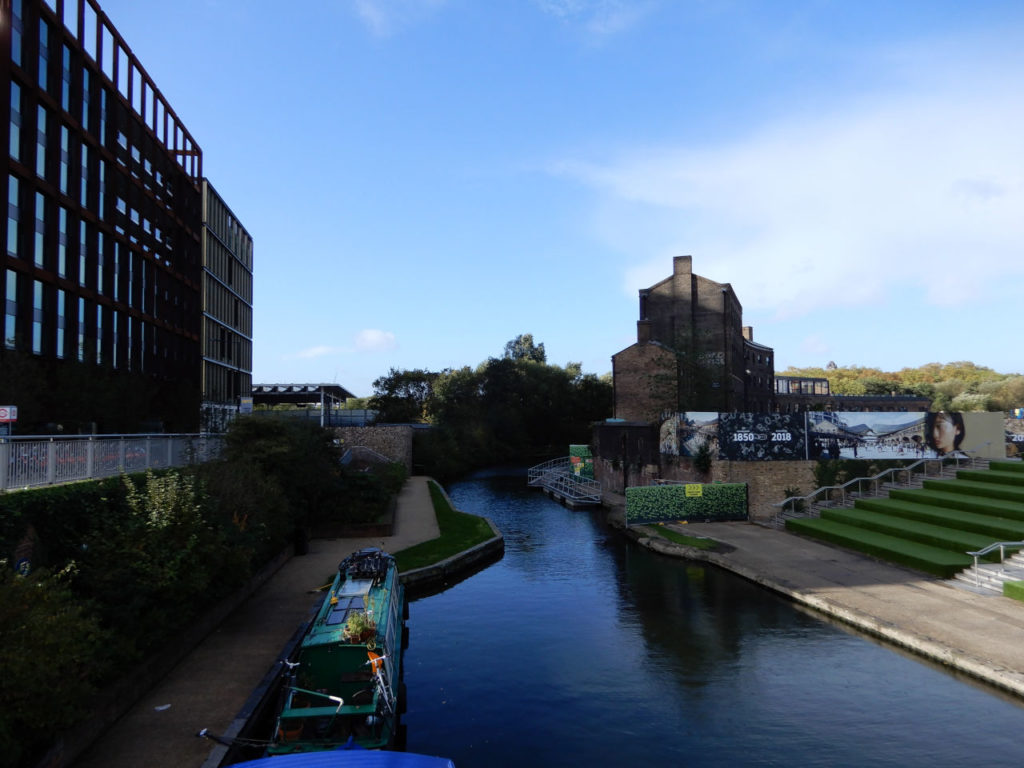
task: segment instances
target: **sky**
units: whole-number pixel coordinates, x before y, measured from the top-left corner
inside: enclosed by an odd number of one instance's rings
[[[1024,373],[1019,342],[1024,264],[1024,2],[905,0],[334,0],[289,4],[268,0],[100,0],[102,7],[203,151],[204,172],[254,239],[254,383],[336,383],[362,397],[391,369],[476,367],[524,332],[545,345],[549,364],[581,363],[585,373],[607,374],[612,356],[635,342],[639,291],[671,275],[673,255],[692,255],[694,273],[733,286],[756,341],[775,348],[775,371],[834,363],[891,369],[966,360],[1006,373]]]

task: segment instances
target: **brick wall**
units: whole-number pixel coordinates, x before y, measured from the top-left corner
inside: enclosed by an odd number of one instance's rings
[[[408,471],[412,473],[412,427],[405,425],[391,425],[387,426],[345,427],[332,429],[335,436],[342,441],[342,450],[356,446],[365,446],[395,461],[402,462]]]
[[[703,474],[694,469],[692,458],[662,455],[660,464],[646,464],[632,461],[625,466],[619,460],[595,457],[595,477],[605,491],[623,495],[625,487],[652,484],[657,479],[699,483],[723,482],[748,484],[749,519],[766,523],[777,511],[772,505],[786,498],[785,488],[798,488],[802,496],[816,489],[813,473],[816,461],[767,461],[761,462],[713,461],[710,473]]]
[[[657,421],[664,411],[675,412],[678,408],[678,384],[675,354],[658,343],[633,344],[612,357],[614,390],[614,414],[616,418],[632,421]]]

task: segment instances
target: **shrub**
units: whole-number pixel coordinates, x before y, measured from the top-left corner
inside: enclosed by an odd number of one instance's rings
[[[83,713],[95,683],[107,671],[97,666],[97,651],[107,640],[95,617],[88,615],[72,593],[69,584],[72,566],[53,575],[42,569],[24,577],[15,574],[6,561],[0,561],[0,754],[4,765],[16,765],[60,730],[73,724]]]

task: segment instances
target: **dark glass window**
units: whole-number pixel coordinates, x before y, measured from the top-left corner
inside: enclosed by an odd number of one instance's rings
[[[21,160],[21,129],[22,121],[21,98],[21,86],[17,83],[11,80],[10,119],[10,130],[9,149],[10,157],[16,160]]]

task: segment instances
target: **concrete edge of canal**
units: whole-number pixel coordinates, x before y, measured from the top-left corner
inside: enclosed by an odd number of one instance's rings
[[[879,610],[877,615],[852,599],[842,600],[843,585],[837,582],[832,589],[811,588],[809,578],[805,585],[791,578],[792,573],[781,576],[764,565],[764,558],[753,558],[729,541],[730,536],[716,537],[712,524],[697,526],[669,526],[682,533],[710,539],[724,546],[721,550],[705,550],[685,546],[625,525],[624,510],[614,503],[605,507],[608,524],[644,548],[670,557],[708,563],[721,568],[865,633],[1018,697],[1024,699],[1024,666],[996,658],[999,654],[998,641],[993,638],[993,655],[985,653],[984,640],[973,627],[974,616],[965,617],[963,624],[953,623],[948,633],[941,637],[932,636],[935,627],[922,626],[916,618],[915,604],[921,597],[919,583],[894,584],[888,589],[905,593],[890,597],[897,612]],[[967,598],[956,589],[921,574],[919,579],[949,590],[950,611],[964,613],[959,602]],[[887,570],[891,565],[848,551],[847,556],[861,560],[865,569]],[[780,533],[790,549],[808,548],[813,545],[792,534]],[[1011,606],[1024,623],[1024,606]],[[998,600],[1006,598],[980,596],[977,600]],[[906,601],[906,611],[898,611],[900,600]],[[986,603],[985,608],[995,607],[996,603]],[[847,591],[856,592],[851,585]]]

